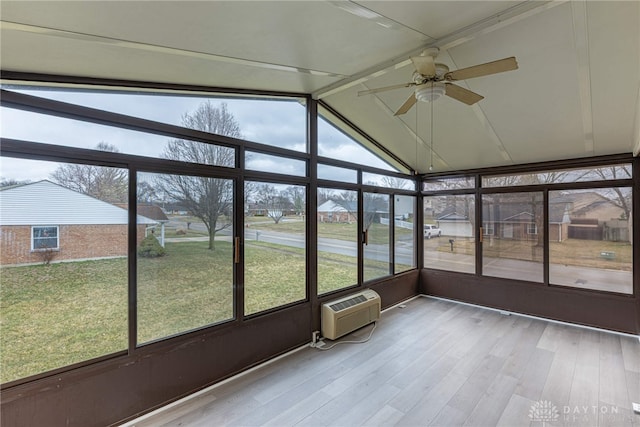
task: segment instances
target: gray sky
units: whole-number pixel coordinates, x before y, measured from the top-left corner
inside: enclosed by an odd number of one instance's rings
[[[0,113],[0,132],[3,137],[75,147],[94,148],[98,143],[103,142],[116,146],[120,152],[132,154],[159,157],[169,138],[123,129],[6,108],[1,108]],[[306,148],[306,114],[304,105],[294,99],[287,101],[209,98],[216,106],[224,102],[239,124],[244,138],[251,141],[304,152]],[[69,91],[29,90],[24,93],[177,125],[181,125],[182,115],[196,110],[207,97],[167,96],[144,94],[112,94]],[[319,120],[319,155],[392,170],[387,164],[326,122]],[[3,159],[0,163],[0,176],[5,179],[29,180],[34,181],[48,178],[49,174],[57,167],[57,163],[27,161],[18,159]],[[247,165],[252,169],[301,175],[304,171],[296,161],[284,161],[280,158],[265,156],[252,156]]]

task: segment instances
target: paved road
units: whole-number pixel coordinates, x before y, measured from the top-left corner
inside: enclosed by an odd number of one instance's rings
[[[261,230],[255,227],[261,223],[251,223],[252,228],[245,229],[245,242],[260,241],[300,248],[304,248],[306,244],[304,236],[288,233],[275,232],[271,230]],[[338,254],[348,256],[357,256],[357,243],[338,239],[318,238],[318,251]],[[388,245],[377,245],[371,244],[365,247],[365,259],[387,262],[389,258]],[[405,243],[400,242],[396,250],[396,263],[411,265],[413,262],[413,248]],[[190,238],[166,238],[167,242],[188,240],[193,241],[206,241],[209,237],[192,237]],[[204,224],[195,222],[190,225],[190,229],[197,231],[206,232]],[[228,238],[231,234],[231,230],[227,229],[216,234],[221,238]],[[271,224],[273,221],[265,221],[266,224]],[[178,223],[170,224],[171,227]]]
[[[304,237],[292,234],[261,230],[253,228],[245,230],[245,241],[262,241],[276,244],[280,244],[300,248],[304,248],[306,243]],[[339,254],[353,257],[357,256],[357,243],[342,240],[325,238],[318,238],[318,251]],[[380,245],[370,244],[365,247],[365,251],[364,255],[366,259],[387,262],[389,259],[389,249],[387,245]],[[409,265],[413,264],[413,248],[401,242],[396,249],[396,263]]]
[[[554,264],[550,264],[550,276],[552,284],[598,290],[632,294],[632,272],[618,270],[612,262],[612,268],[606,269]],[[503,258],[484,258],[483,274],[487,276],[508,278],[538,282],[543,282],[543,267],[541,263]],[[475,257],[471,255],[454,254],[447,252],[431,250],[427,247],[428,252],[425,265],[434,268],[471,273],[475,273]],[[305,248],[305,238],[298,235],[251,228],[245,230],[245,241],[250,242],[255,240],[301,248]],[[357,253],[357,243],[336,239],[318,238],[318,251],[356,257]],[[371,245],[365,247],[365,259],[387,262],[389,257],[388,245]],[[413,247],[400,243],[396,249],[396,263],[411,265],[413,261]],[[203,223],[192,223],[189,228],[200,231],[206,231]],[[224,230],[218,234],[221,239],[230,239],[231,230]],[[189,240],[208,240],[206,237],[189,238]],[[167,239],[167,241],[185,240],[185,238],[175,239]]]

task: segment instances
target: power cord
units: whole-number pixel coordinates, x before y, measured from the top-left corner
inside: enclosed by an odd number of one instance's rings
[[[363,340],[357,341],[340,341],[336,342],[330,346],[326,347],[320,347],[316,346],[315,348],[322,351],[329,350],[340,344],[357,344],[364,343],[370,340],[375,329],[376,329],[377,323],[378,322],[373,322],[373,327],[370,332],[367,338]]]

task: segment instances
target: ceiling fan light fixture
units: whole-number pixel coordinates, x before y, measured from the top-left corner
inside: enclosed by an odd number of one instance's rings
[[[415,91],[415,96],[418,101],[427,102],[431,102],[435,101],[445,95],[446,91],[445,83],[439,83],[428,84],[421,86],[417,87]]]

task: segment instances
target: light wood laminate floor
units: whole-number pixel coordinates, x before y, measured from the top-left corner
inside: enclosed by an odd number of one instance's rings
[[[560,324],[436,299],[420,297],[383,313],[370,341],[363,344],[344,344],[327,351],[305,348],[222,384],[149,417],[129,423],[136,426],[414,426],[562,426],[640,426],[640,415],[632,413],[631,401],[640,402],[640,343],[637,338]],[[342,339],[361,339],[369,334],[369,326]]]

